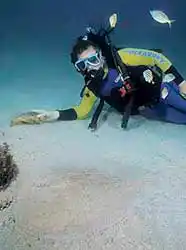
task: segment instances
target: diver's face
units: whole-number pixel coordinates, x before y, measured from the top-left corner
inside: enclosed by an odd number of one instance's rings
[[[90,55],[92,55],[96,54],[97,51],[96,50],[94,47],[91,46],[89,47],[80,54],[79,53],[78,59],[85,59],[90,57]]]
[[[76,63],[75,62],[75,67],[79,70],[83,72],[84,71],[89,72],[93,70],[98,70],[104,66],[104,59],[100,50],[99,51],[95,48],[91,46],[78,55],[78,59]]]

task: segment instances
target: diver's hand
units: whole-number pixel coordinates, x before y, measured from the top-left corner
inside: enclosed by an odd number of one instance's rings
[[[53,111],[37,110],[33,110],[19,115],[11,120],[10,126],[12,126],[24,124],[40,124],[46,122],[48,122],[56,120],[59,116],[59,112],[57,111]]]
[[[180,93],[184,99],[185,97],[186,99],[186,80],[184,80],[179,86]]]

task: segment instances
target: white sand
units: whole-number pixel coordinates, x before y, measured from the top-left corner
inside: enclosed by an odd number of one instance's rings
[[[130,124],[131,130],[125,131],[120,130],[120,117],[113,113],[95,134],[87,130],[88,121],[72,122],[62,122],[37,126],[24,126],[9,128],[4,127],[5,136],[0,135],[0,142],[5,141],[11,144],[12,151],[19,166],[20,172],[19,177],[5,193],[0,193],[2,199],[13,198],[13,204],[8,208],[0,213],[0,249],[5,250],[45,250],[63,249],[74,250],[79,249],[83,250],[88,249],[100,250],[104,249],[157,249],[178,250],[185,249],[186,243],[186,153],[186,127],[147,121],[141,118],[131,120]]]

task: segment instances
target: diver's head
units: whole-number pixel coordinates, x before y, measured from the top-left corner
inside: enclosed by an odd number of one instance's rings
[[[97,45],[92,42],[88,40],[79,39],[74,46],[71,55],[71,61],[74,65],[78,72],[79,72],[84,75],[89,74],[89,73],[99,71],[99,70],[104,68],[106,63],[101,50]]]

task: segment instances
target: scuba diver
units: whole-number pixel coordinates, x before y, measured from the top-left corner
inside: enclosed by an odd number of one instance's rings
[[[85,119],[90,113],[99,98],[100,101],[89,125],[89,129],[96,130],[98,119],[105,102],[122,114],[122,120],[121,127],[126,129],[130,115],[140,114],[148,117],[157,120],[179,124],[186,124],[186,82],[168,58],[163,55],[160,50],[152,49],[126,48],[118,48],[113,45],[110,39],[110,33],[115,27],[117,20],[117,15],[113,14],[109,20],[110,24],[108,29],[101,29],[96,33],[93,29],[88,28],[86,34],[78,38],[72,49],[71,56],[71,61],[76,70],[83,76],[85,83],[81,92],[81,101],[79,105],[63,110],[46,111],[44,110],[34,110],[20,115],[12,119],[11,126],[22,124],[38,124],[46,122]]]

